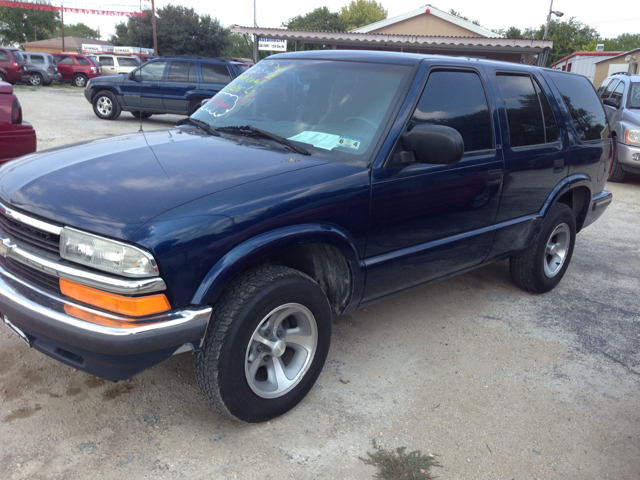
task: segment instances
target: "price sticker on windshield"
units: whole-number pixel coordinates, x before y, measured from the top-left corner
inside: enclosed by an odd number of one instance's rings
[[[337,146],[340,147],[344,147],[357,150],[360,148],[361,142],[359,139],[355,139],[350,137],[342,136],[341,135],[337,141]]]

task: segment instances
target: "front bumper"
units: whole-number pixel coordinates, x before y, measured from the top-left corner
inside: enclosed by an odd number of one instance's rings
[[[3,319],[8,320],[14,328],[21,332],[32,347],[62,362],[99,377],[114,381],[126,379],[168,358],[187,343],[195,349],[199,348],[207,328],[211,313],[211,307],[198,307],[181,309],[146,318],[138,326],[131,328],[106,327],[67,315],[65,307],[77,308],[116,320],[124,317],[93,310],[41,289],[17,277],[0,265],[0,310]]]
[[[92,103],[92,96],[93,90],[89,88],[85,88],[83,92],[85,97],[89,103]]]
[[[54,81],[61,81],[62,79],[62,75],[59,73],[55,73],[57,74],[48,74],[48,80],[49,82]]]
[[[626,145],[628,144],[617,143],[618,153],[618,162],[622,165],[624,169],[636,173],[640,173],[640,147],[636,146]]]

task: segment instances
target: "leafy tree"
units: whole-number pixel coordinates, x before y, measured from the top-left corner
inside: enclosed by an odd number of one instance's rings
[[[81,22],[76,24],[65,24],[64,31],[65,36],[76,36],[99,40],[100,38],[100,34],[99,30],[95,30]],[[55,36],[60,37],[62,36],[62,29],[58,26],[55,31]]]
[[[459,12],[453,9],[450,9],[448,13],[469,22],[478,26],[482,26],[478,20],[470,20],[468,17],[464,16]]]
[[[316,9],[309,13],[303,16],[298,16],[291,18],[287,21],[282,23],[283,27],[290,29],[328,31],[338,31],[342,32],[346,31],[347,26],[341,18],[340,14],[336,12],[332,12],[326,7],[322,7]],[[298,50],[313,50],[326,48],[321,44],[304,44],[302,43],[298,45]],[[294,50],[294,42],[288,41],[288,50]]]
[[[59,12],[4,7],[0,7],[0,44],[5,45],[14,45],[30,41],[46,39],[51,38],[59,22],[60,16]],[[31,3],[50,5],[49,1],[43,0],[35,0]]]
[[[576,20],[574,16],[564,21],[551,20],[547,37],[548,40],[554,40],[553,48],[550,50],[547,64],[549,65],[560,59],[581,49],[583,45],[587,45],[594,39],[599,37],[597,30]],[[545,29],[545,24],[535,29],[528,28],[523,31],[525,38],[542,39]]]
[[[387,18],[388,10],[384,8],[382,4],[372,0],[352,0],[348,5],[341,8],[340,14],[340,18],[345,24],[347,30],[351,30],[383,20]]]
[[[243,35],[231,33],[228,38],[229,42],[226,47],[222,54],[223,57],[239,57],[251,59],[252,58],[253,46],[252,36],[248,37],[248,42],[249,46],[247,46],[247,42],[245,42]]]
[[[524,38],[524,35],[522,31],[518,28],[514,26],[513,26],[507,29],[503,34],[505,38]]]
[[[156,54],[171,55],[196,54],[206,56],[221,56],[229,44],[229,30],[221,26],[217,19],[213,19],[208,15],[198,15],[194,9],[169,4],[165,7],[156,10],[156,19],[158,46]],[[147,10],[147,17],[130,17],[126,24],[122,22],[116,25],[116,33],[108,39],[115,45],[125,45],[151,47],[153,43],[151,20],[151,11]]]
[[[604,43],[604,47],[606,51],[627,51],[635,49],[640,47],[640,34],[634,34],[626,33],[622,34],[615,38],[608,38],[598,42],[599,43]]]

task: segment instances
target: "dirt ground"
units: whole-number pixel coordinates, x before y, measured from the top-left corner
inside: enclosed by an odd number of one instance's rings
[[[510,283],[507,261],[410,292],[334,320],[333,342],[327,363],[315,387],[297,408],[275,421],[257,425],[238,424],[222,418],[200,395],[193,373],[193,356],[181,354],[124,382],[109,383],[65,366],[29,348],[7,329],[0,329],[0,477],[4,479],[92,479],[155,478],[160,479],[371,478],[377,470],[361,461],[375,439],[383,446],[434,453],[442,466],[433,472],[442,479],[636,479],[640,477],[640,183],[637,177],[622,184],[608,184],[615,200],[600,220],[580,233],[567,275],[554,291],[538,296],[522,292]],[[40,149],[86,139],[136,131],[140,123],[126,112],[115,122],[99,121],[79,89],[16,88],[25,116],[37,129]],[[144,121],[144,129],[168,128],[180,117],[156,116]]]

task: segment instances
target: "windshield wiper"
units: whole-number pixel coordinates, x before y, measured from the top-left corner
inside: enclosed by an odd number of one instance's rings
[[[219,127],[214,130],[220,132],[252,136],[257,136],[267,138],[275,141],[288,147],[295,152],[305,155],[311,155],[311,152],[305,148],[296,144],[288,139],[267,131],[253,127],[250,124],[245,126],[235,126]]]
[[[203,121],[189,117],[181,120],[175,125],[180,125],[189,124],[193,125],[203,130],[209,134],[213,136],[220,136],[220,134],[213,128],[210,125]]]

